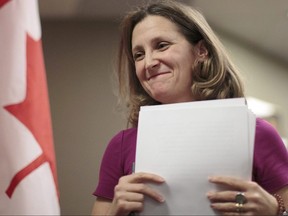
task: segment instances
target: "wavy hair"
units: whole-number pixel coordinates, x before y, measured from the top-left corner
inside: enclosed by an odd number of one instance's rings
[[[138,119],[140,106],[147,105],[155,105],[160,103],[149,96],[141,85],[136,75],[134,62],[132,54],[132,46],[131,41],[134,27],[146,17],[150,15],[156,15],[164,17],[177,25],[180,31],[191,44],[195,45],[202,39],[208,52],[208,58],[202,62],[198,62],[193,71],[192,76],[192,83],[191,90],[195,100],[205,100],[244,97],[243,85],[237,69],[230,59],[222,44],[211,28],[202,14],[190,6],[174,1],[166,0],[168,1],[161,1],[153,2],[144,6],[139,7],[128,13],[124,17],[120,26],[120,40],[118,56],[118,63],[117,73],[120,97],[125,102],[128,109],[128,123],[135,127],[138,123]]]

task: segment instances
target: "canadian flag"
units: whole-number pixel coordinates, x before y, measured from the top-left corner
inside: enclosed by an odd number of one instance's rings
[[[60,213],[56,169],[48,95],[41,41],[41,30],[39,17],[38,4],[37,0],[0,0],[0,214],[5,215],[59,215]]]

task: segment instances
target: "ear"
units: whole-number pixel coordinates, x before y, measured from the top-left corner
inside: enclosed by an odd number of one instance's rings
[[[207,59],[209,54],[209,53],[204,40],[200,40],[195,46],[194,49],[195,47],[195,53],[198,58],[198,61],[202,62],[203,61]]]

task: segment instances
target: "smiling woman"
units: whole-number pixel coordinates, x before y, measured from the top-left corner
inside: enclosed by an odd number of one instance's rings
[[[135,160],[135,154],[137,135],[137,128],[140,106],[217,99],[244,97],[243,87],[238,72],[231,61],[222,45],[202,15],[192,8],[173,1],[161,1],[149,4],[129,13],[124,19],[121,26],[121,37],[119,53],[118,72],[120,92],[129,110],[129,116],[128,121],[133,127],[117,133],[110,142],[103,157],[100,173],[99,183],[94,194],[97,198],[93,210],[94,215],[127,215],[131,212],[141,212],[143,208],[144,197],[149,197],[160,203],[166,199],[154,189],[150,187],[147,183],[163,184],[166,180],[156,174],[148,173],[132,173],[132,166]],[[282,213],[288,205],[288,155],[284,145],[276,130],[262,119],[257,119],[253,167],[253,179],[249,181],[225,176],[214,176],[209,179],[210,183],[222,186],[227,189],[216,192],[211,191],[206,194],[211,203],[211,207],[216,213],[234,215],[244,214],[251,215],[274,215]]]
[[[132,37],[132,47],[135,64],[136,74],[141,84],[150,97],[151,97],[163,104],[190,101],[194,100],[191,90],[192,72],[193,68],[197,61],[203,60],[207,57],[208,51],[200,41],[196,46],[192,46],[180,32],[177,26],[161,16],[148,16],[137,25],[134,29]],[[191,64],[187,64],[187,62],[191,62]]]

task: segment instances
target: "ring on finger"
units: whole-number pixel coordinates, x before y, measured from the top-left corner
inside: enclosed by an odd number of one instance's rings
[[[236,212],[240,212],[239,213],[243,212],[243,204],[237,203],[235,203],[236,208]]]
[[[243,212],[243,205],[247,202],[247,198],[245,196],[243,192],[238,192],[235,197],[235,202],[236,212]]]
[[[244,204],[247,202],[247,199],[243,192],[238,192],[235,197],[235,202],[243,205]]]

